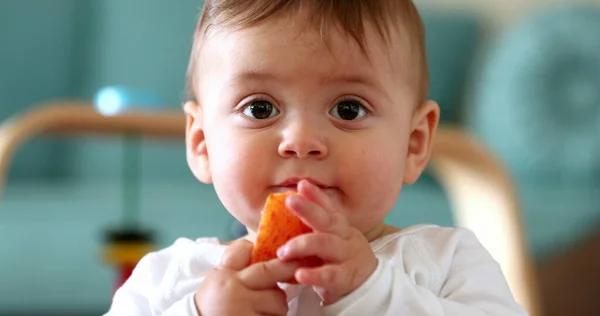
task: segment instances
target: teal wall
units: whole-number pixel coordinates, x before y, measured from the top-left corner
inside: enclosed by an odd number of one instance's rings
[[[92,40],[86,62],[88,66],[84,89],[86,93],[93,93],[100,87],[107,85],[125,85],[153,90],[164,97],[166,103],[179,104],[191,41],[199,6],[200,1],[196,0],[162,1],[158,0],[104,0],[88,3],[88,14],[93,24],[89,26]]]
[[[92,22],[89,33],[91,40],[85,57],[86,73],[81,89],[83,96],[91,98],[98,89],[108,85],[122,85],[137,89],[152,91],[161,97],[166,107],[180,107],[182,101],[185,73],[195,22],[201,3],[195,0],[167,1],[129,0],[106,0],[88,2],[87,14]],[[74,146],[69,176],[73,178],[113,178],[119,175],[121,144],[117,139],[102,141],[77,141]],[[185,161],[183,144],[159,144],[147,142],[143,148],[143,167],[145,179],[167,179],[191,177]],[[172,162],[165,164],[165,160]]]
[[[81,61],[79,51],[82,44],[81,39],[77,39],[78,20],[84,1],[74,0],[54,0],[50,1],[30,0],[1,0],[0,5],[0,122],[33,104],[50,99],[77,95],[77,67]],[[19,151],[10,171],[13,178],[35,178],[39,177],[52,178],[60,176],[65,172],[65,157],[68,146],[62,142],[37,139],[33,142],[29,143]]]

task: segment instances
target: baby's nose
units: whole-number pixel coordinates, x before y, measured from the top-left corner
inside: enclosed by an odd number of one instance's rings
[[[284,132],[283,139],[279,146],[278,151],[280,156],[286,158],[305,158],[324,159],[328,154],[328,149],[323,135],[313,128],[312,130],[297,127],[289,129]]]

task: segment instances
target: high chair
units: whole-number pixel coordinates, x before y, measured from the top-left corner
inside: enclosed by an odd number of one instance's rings
[[[542,316],[536,279],[532,261],[523,229],[520,207],[515,187],[503,165],[480,143],[468,133],[458,127],[442,126],[437,131],[429,167],[433,175],[441,185],[449,198],[456,225],[472,230],[492,255],[499,263],[518,302],[524,306],[532,316]],[[96,111],[91,103],[74,100],[41,104],[7,121],[0,126],[0,195],[13,156],[18,147],[33,137],[39,135],[55,135],[96,134],[116,136],[123,134],[138,134],[144,137],[162,138],[182,142],[185,138],[185,116],[179,111],[132,111],[110,116],[105,116]]]

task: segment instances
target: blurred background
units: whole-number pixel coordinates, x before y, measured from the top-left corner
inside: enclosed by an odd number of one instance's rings
[[[595,298],[596,285],[600,282],[600,177],[600,0],[579,1],[519,0],[416,0],[425,21],[432,83],[431,98],[441,103],[443,124],[461,125],[489,147],[511,172],[521,201],[527,239],[534,258],[547,315],[598,315],[600,301]],[[120,138],[79,137],[53,138],[41,136],[19,148],[11,164],[0,202],[0,315],[98,315],[108,309],[115,277],[114,268],[102,261],[103,235],[123,217],[123,157],[129,145]],[[184,94],[184,79],[195,22],[201,6],[201,0],[160,1],[156,0],[0,0],[0,123],[42,103],[59,99],[93,100],[102,87],[118,86],[148,94],[165,109],[179,110]],[[178,237],[216,236],[227,240],[238,233],[234,221],[220,204],[211,186],[199,184],[187,169],[183,142],[163,142],[143,140],[139,144],[142,157],[134,162],[141,172],[139,203],[143,225],[155,231],[159,247],[169,245]],[[449,202],[441,187],[427,174],[416,184],[406,188],[388,221],[403,226],[420,223],[454,225]]]

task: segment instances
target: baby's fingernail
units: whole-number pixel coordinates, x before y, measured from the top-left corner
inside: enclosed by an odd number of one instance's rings
[[[284,246],[280,247],[277,251],[277,256],[280,258],[286,257],[285,256],[288,251],[288,247]]]
[[[313,185],[312,184],[310,181],[306,180],[301,180],[298,184],[299,188],[305,188],[303,189],[309,188]]]
[[[291,204],[287,204],[287,206],[294,205],[302,205],[302,204],[304,201],[302,197],[296,194],[292,194],[294,195],[290,195],[287,199],[287,202]]]
[[[307,180],[307,184],[310,188],[315,189],[319,189],[319,186],[318,185],[308,181]]]

